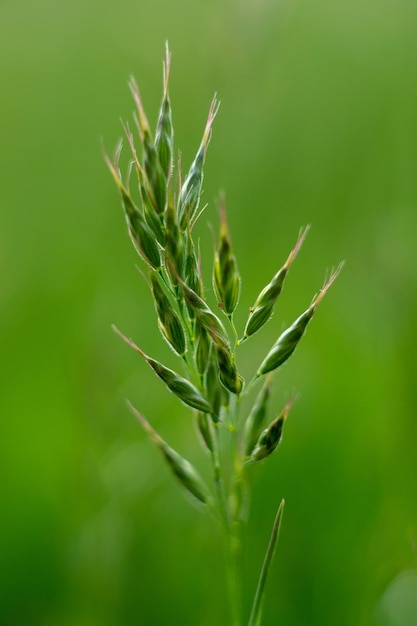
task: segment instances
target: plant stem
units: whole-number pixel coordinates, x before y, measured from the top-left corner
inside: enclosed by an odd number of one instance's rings
[[[278,537],[280,528],[283,510],[285,503],[284,499],[282,499],[277,512],[272,531],[271,536],[264,560],[259,579],[251,614],[248,626],[260,626],[261,622],[262,606],[265,590],[265,586],[270,567],[274,554],[274,552]]]
[[[218,424],[214,424],[215,435],[211,457],[212,462],[215,488],[219,512],[222,523],[228,586],[231,621],[231,626],[241,626],[240,607],[240,599],[237,560],[237,556],[235,530],[231,521],[225,492],[220,455],[219,428]]]

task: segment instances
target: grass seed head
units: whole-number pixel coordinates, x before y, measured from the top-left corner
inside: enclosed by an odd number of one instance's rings
[[[180,227],[183,231],[192,226],[198,213],[198,210],[202,188],[203,178],[203,170],[205,158],[211,134],[211,127],[218,110],[218,103],[215,95],[212,101],[202,141],[181,189],[178,200],[178,211]]]
[[[269,375],[266,380],[257,396],[254,404],[245,423],[244,432],[244,452],[245,456],[250,457],[258,440],[266,419],[267,410],[270,398],[271,392],[272,375]]]
[[[153,273],[151,276],[151,287],[158,319],[158,324],[162,334],[169,344],[178,355],[182,357],[186,354],[186,345],[185,332],[181,321],[160,283],[158,276]]]
[[[220,383],[218,369],[217,357],[212,349],[205,379],[205,384],[207,392],[207,397],[209,398],[213,408],[212,415],[213,422],[217,423],[220,418],[220,413],[222,404],[224,388]]]
[[[218,362],[219,374],[219,378],[221,382],[227,390],[239,396],[243,389],[244,381],[242,377],[238,374],[233,356],[229,350],[223,344],[214,342],[214,344]]]
[[[166,221],[165,242],[165,256],[166,266],[170,276],[171,281],[174,286],[178,285],[177,277],[182,276],[184,267],[184,245],[182,235],[179,230],[176,213],[173,205],[169,200],[167,207],[165,221]]]
[[[128,402],[129,408],[140,423],[151,439],[159,449],[163,455],[169,467],[184,489],[202,503],[206,504],[209,498],[209,493],[206,485],[200,475],[192,465],[167,444],[143,416]]]
[[[196,327],[195,358],[195,362],[198,373],[202,376],[204,375],[207,369],[210,358],[210,354],[212,342],[206,330],[197,322]]]
[[[130,237],[137,251],[144,261],[153,269],[158,271],[161,267],[161,259],[158,245],[154,235],[139,209],[135,204],[132,199],[128,188],[123,184],[118,166],[118,161],[120,154],[121,142],[116,150],[116,154],[113,163],[106,154],[105,160],[112,174],[121,195],[123,207]]]
[[[214,448],[213,441],[213,436],[211,428],[210,420],[209,416],[205,413],[201,412],[197,412],[196,421],[197,419],[197,427],[203,441],[208,451],[213,452]]]
[[[228,335],[221,321],[213,312],[202,298],[193,290],[180,279],[177,277],[182,294],[187,304],[192,310],[194,312],[195,318],[199,323],[208,333],[214,342],[223,345],[228,351],[230,347]]]
[[[250,461],[259,461],[264,459],[271,455],[278,446],[282,438],[284,424],[294,400],[292,398],[285,406],[281,412],[261,434],[251,455]]]
[[[254,334],[267,323],[272,316],[276,302],[283,288],[284,282],[291,265],[297,254],[308,232],[309,228],[308,225],[301,233],[294,248],[291,252],[282,268],[276,273],[272,279],[259,294],[251,310],[246,324],[242,341]]]
[[[320,291],[314,298],[309,308],[296,319],[294,323],[281,334],[259,368],[256,376],[258,377],[276,369],[281,365],[287,361],[294,351],[305,332],[316,311],[319,304],[330,287],[333,283],[344,265],[340,264],[337,269],[333,272]]]
[[[157,124],[157,129],[155,137],[155,146],[157,153],[159,162],[167,180],[169,180],[172,172],[173,163],[174,139],[174,134],[172,120],[172,114],[168,89],[171,56],[167,44],[166,47],[166,58],[164,66],[163,78],[164,88],[163,96]]]
[[[145,359],[150,366],[158,376],[165,383],[169,390],[188,406],[204,412],[211,413],[213,408],[210,403],[192,383],[158,361],[149,356],[115,327],[113,328],[121,338]]]
[[[158,242],[161,246],[164,246],[165,240],[164,226],[162,218],[155,209],[154,203],[151,201],[149,187],[145,173],[138,159],[134,143],[133,136],[127,124],[123,124],[123,128],[131,150],[134,164],[138,179],[138,188],[142,204],[143,214],[147,223],[155,235]]]
[[[164,213],[167,196],[167,178],[159,161],[158,155],[154,144],[149,124],[144,109],[137,84],[132,77],[130,83],[130,87],[137,109],[138,116],[135,119],[138,130],[139,136],[143,146],[143,169],[145,173],[148,185],[149,194],[156,211],[161,215]]]
[[[184,274],[185,283],[201,298],[203,297],[204,290],[200,264],[199,255],[197,256],[194,243],[190,235],[186,236],[187,246]]]
[[[314,309],[310,306],[302,315],[297,318],[293,324],[282,333],[260,366],[257,373],[258,377],[276,369],[284,363],[291,356],[305,332],[306,329],[314,314]]]
[[[213,279],[213,284],[216,295],[223,310],[230,317],[235,310],[239,300],[241,279],[237,267],[236,259],[232,251],[231,239],[226,218],[226,208],[223,200],[220,206],[220,233],[218,246],[216,247],[214,256]]]

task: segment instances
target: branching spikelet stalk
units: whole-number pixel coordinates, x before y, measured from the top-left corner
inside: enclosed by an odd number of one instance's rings
[[[137,84],[132,78],[129,85],[136,105],[135,122],[142,151],[138,155],[134,137],[127,123],[122,126],[132,156],[127,178],[123,181],[119,165],[123,143],[118,144],[113,158],[104,157],[119,192],[129,234],[136,250],[146,266],[159,329],[162,335],[179,360],[180,373],[169,368],[149,355],[114,327],[119,336],[145,360],[169,390],[194,413],[194,420],[203,449],[211,458],[212,472],[211,488],[194,467],[165,442],[145,418],[129,403],[130,409],[163,456],[169,469],[186,491],[220,520],[224,535],[230,599],[230,625],[242,626],[237,555],[241,552],[241,525],[248,502],[248,473],[252,464],[272,457],[282,441],[283,428],[292,404],[293,398],[272,419],[272,374],[291,357],[316,312],[318,306],[340,272],[342,264],[333,272],[308,307],[278,338],[254,373],[251,383],[245,386],[238,364],[237,353],[242,342],[248,341],[271,319],[289,271],[306,237],[309,227],[303,229],[284,264],[261,290],[249,312],[240,335],[235,327],[233,316],[240,300],[241,280],[226,217],[225,201],[221,200],[219,210],[220,220],[219,235],[214,247],[214,259],[212,271],[214,296],[211,304],[204,290],[199,245],[193,238],[193,227],[205,207],[200,208],[205,162],[213,125],[219,106],[217,98],[213,98],[200,146],[184,179],[178,162],[177,172],[174,167],[174,135],[169,88],[171,56],[167,46],[163,77],[163,93],[155,135],[151,131]],[[266,582],[280,529],[284,503],[283,499],[279,506],[260,575],[248,626],[260,626]],[[138,203],[133,200],[130,177],[131,168],[136,172]],[[225,463],[221,453],[228,444],[232,463]],[[256,396],[251,393],[255,383],[263,377],[264,382]],[[216,315],[216,302],[224,314]]]

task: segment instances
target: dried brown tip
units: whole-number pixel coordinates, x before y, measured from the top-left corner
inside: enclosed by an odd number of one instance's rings
[[[226,201],[224,193],[220,193],[219,206],[220,228],[220,233],[226,236],[228,235],[229,231],[227,219]]]
[[[127,337],[126,337],[113,323],[112,328],[121,339],[147,360],[149,358],[132,340]]]
[[[141,98],[139,89],[134,77],[131,77],[129,83],[129,87],[133,96],[137,109],[138,115],[137,119],[135,115],[135,120],[141,140],[143,141],[145,133],[150,134],[150,126],[145,113]]]
[[[119,190],[127,193],[122,181],[119,165],[120,156],[123,144],[123,139],[120,139],[116,146],[112,160],[105,151],[103,145],[102,147],[103,157],[114,179]]]
[[[293,262],[299,251],[310,229],[310,225],[308,225],[303,229],[301,229],[300,233],[295,246],[289,255],[283,267],[288,270]]]
[[[329,279],[324,281],[325,283],[319,292],[314,298],[311,306],[315,309],[321,301],[327,292],[330,287],[334,282],[341,271],[344,265],[344,261],[342,261],[334,271],[332,269]]]
[[[129,409],[153,441],[157,444],[163,443],[161,439],[157,433],[152,427],[148,421],[143,417],[131,403],[129,400],[126,400],[126,403]]]
[[[166,96],[168,92],[168,87],[170,71],[171,61],[171,54],[169,50],[168,42],[166,42],[165,49],[166,51],[165,62],[163,65],[163,74],[164,92],[164,96]]]
[[[286,420],[288,416],[290,410],[294,404],[296,400],[296,395],[292,395],[284,407],[282,411],[282,412],[284,416],[284,420]]]
[[[206,151],[208,145],[210,140],[211,134],[211,127],[219,109],[220,103],[217,99],[217,94],[215,94],[212,101],[210,106],[208,118],[207,120],[202,142]]]
[[[189,229],[191,233],[193,229],[198,220],[206,209],[207,209],[208,205],[208,203],[206,203],[199,211],[191,222],[189,228]]]
[[[138,178],[140,183],[143,184],[143,174],[144,176],[143,170],[138,158],[132,132],[131,131],[129,125],[121,120],[122,127],[129,145],[133,158],[133,162],[135,166],[137,172]]]

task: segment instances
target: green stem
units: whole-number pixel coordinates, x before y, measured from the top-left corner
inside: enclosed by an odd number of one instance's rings
[[[218,424],[214,424],[215,435],[213,443],[213,450],[211,456],[213,468],[214,480],[216,494],[220,517],[222,522],[228,585],[231,619],[231,626],[241,626],[240,609],[240,602],[238,576],[238,571],[236,557],[236,544],[233,527],[231,523],[225,492],[220,455],[219,427]]]
[[[248,626],[260,626],[261,623],[262,607],[265,591],[265,586],[270,567],[273,557],[279,533],[285,501],[282,499],[277,512],[272,531],[268,547],[265,556],[259,579]]]
[[[236,348],[238,344],[239,346],[239,336],[236,328],[234,322],[233,318],[233,314],[229,314],[231,315],[227,315],[228,318],[234,335],[236,343]]]

